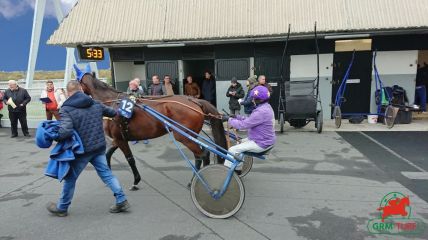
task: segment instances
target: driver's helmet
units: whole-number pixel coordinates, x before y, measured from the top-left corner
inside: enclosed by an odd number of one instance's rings
[[[256,86],[256,87],[252,89],[250,95],[254,100],[258,100],[265,101],[269,99],[270,98],[270,94],[267,88],[263,86]]]

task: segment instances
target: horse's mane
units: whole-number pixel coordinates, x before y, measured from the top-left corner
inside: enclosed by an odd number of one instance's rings
[[[92,75],[93,82],[92,80],[94,88],[101,90],[107,90],[112,91],[116,93],[122,93],[122,92],[112,87],[106,83],[102,81],[101,81],[95,77],[93,76]]]

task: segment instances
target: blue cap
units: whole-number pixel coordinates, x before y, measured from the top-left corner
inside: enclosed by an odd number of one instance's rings
[[[84,71],[81,71],[77,65],[75,63],[73,66],[76,72],[76,80],[79,82],[81,82],[82,79],[85,74],[90,74],[91,72],[91,68],[89,64],[87,64]]]

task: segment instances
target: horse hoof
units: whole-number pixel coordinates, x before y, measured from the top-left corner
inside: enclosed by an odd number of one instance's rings
[[[128,189],[131,191],[135,191],[139,190],[139,187],[136,185],[134,185]]]

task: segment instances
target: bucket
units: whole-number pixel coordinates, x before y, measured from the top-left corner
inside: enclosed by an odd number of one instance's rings
[[[368,115],[367,118],[368,119],[368,123],[372,124],[376,124],[378,119],[378,116],[376,115]]]

